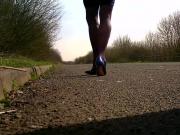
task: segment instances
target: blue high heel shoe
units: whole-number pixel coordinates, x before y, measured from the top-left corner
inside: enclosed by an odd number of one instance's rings
[[[100,55],[96,58],[96,71],[98,76],[102,76],[106,75],[106,61],[105,57],[104,57]]]

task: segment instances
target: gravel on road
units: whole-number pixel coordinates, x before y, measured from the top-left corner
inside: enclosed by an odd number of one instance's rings
[[[5,109],[10,110],[17,110],[10,113],[0,114],[0,135],[31,135],[40,135],[38,134],[47,135],[116,135],[180,135],[180,63],[130,63],[128,64],[108,64],[108,74],[103,77],[89,76],[84,74],[84,71],[89,69],[92,65],[64,65],[59,67],[43,76],[38,80],[29,82],[22,88],[18,91],[10,93],[11,107]]]

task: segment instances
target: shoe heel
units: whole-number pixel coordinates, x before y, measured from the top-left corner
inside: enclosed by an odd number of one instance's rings
[[[103,66],[99,66],[97,70],[97,74],[98,76],[102,76],[106,75],[105,71]]]
[[[102,56],[99,56],[96,60],[96,67],[97,75],[100,76],[105,76],[106,74],[106,61],[103,57],[102,59]]]

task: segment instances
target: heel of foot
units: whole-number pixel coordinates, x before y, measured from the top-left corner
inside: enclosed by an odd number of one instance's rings
[[[105,76],[106,72],[105,74],[103,67],[101,65],[97,70],[97,75],[100,76]]]

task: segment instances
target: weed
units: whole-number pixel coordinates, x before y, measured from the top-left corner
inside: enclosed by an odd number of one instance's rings
[[[6,99],[0,100],[0,104],[1,104],[5,107],[10,107],[10,100],[8,98],[4,98]]]
[[[19,88],[18,85],[17,81],[15,80],[13,80],[12,83],[12,88],[13,90],[17,90]]]
[[[31,80],[37,80],[38,78],[38,76],[36,72],[32,72],[31,75]]]
[[[1,100],[0,99],[0,104],[4,105],[2,106],[5,107],[10,107],[10,101],[8,97],[8,93],[4,88],[3,90],[4,96],[5,98]]]

